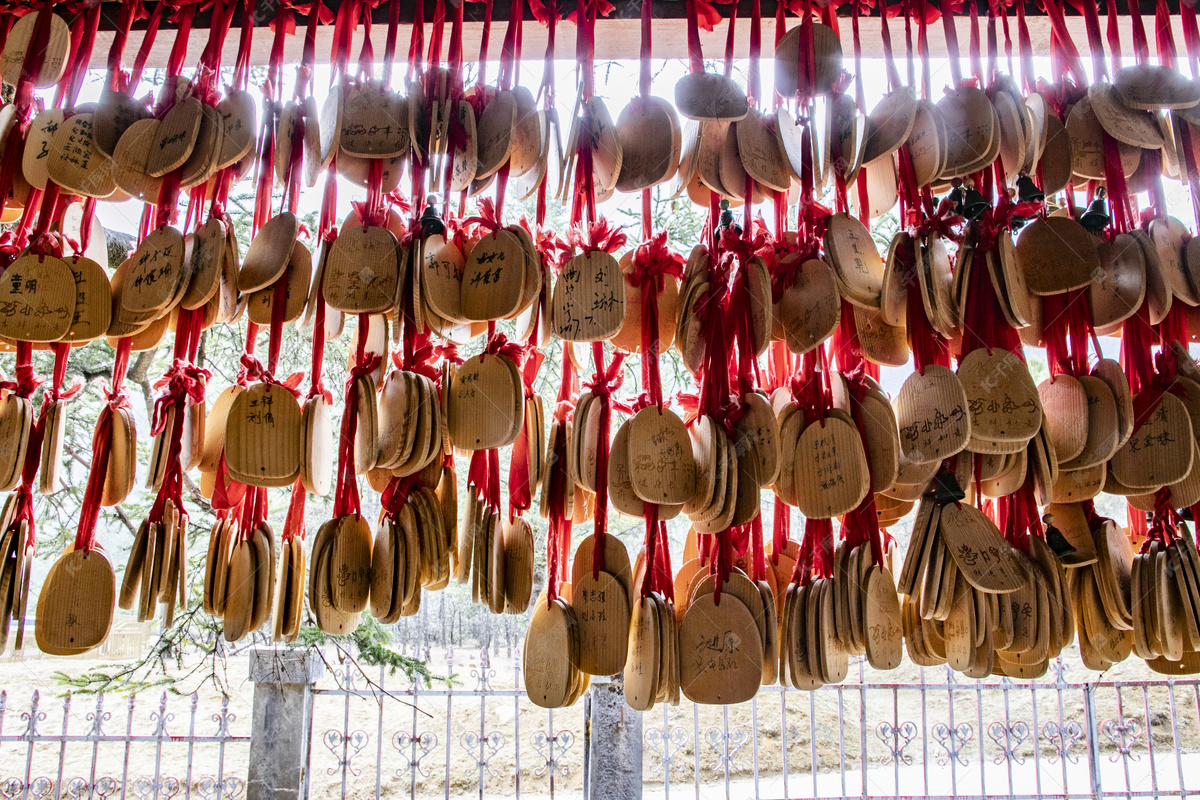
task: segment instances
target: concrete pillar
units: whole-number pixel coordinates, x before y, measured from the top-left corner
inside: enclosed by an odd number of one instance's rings
[[[589,694],[587,772],[585,781],[588,800],[631,800],[642,797],[643,769],[643,740],[642,713],[629,707],[625,701],[622,676],[618,674],[609,678],[593,677]]]
[[[246,800],[306,800],[308,795],[307,774],[309,763],[313,699],[312,688],[324,672],[324,665],[319,656],[306,650],[256,648],[250,652],[249,677],[255,684],[254,701]]]

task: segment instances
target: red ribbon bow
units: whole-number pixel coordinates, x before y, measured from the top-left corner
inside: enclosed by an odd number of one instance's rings
[[[567,241],[571,247],[585,253],[599,251],[613,253],[626,245],[627,238],[621,227],[614,227],[605,219],[601,219],[585,227],[581,224],[577,224],[570,227],[567,232]]]
[[[640,287],[643,292],[658,294],[663,291],[666,275],[672,275],[678,278],[682,278],[684,261],[682,255],[672,252],[666,245],[667,232],[663,231],[636,248],[632,258],[632,269],[626,276],[626,280],[631,286]]]
[[[175,359],[172,365],[154,385],[155,389],[166,390],[155,400],[152,417],[152,433],[157,434],[162,431],[166,421],[166,413],[169,407],[185,397],[195,404],[204,404],[206,382],[211,376],[211,372],[181,359]]]

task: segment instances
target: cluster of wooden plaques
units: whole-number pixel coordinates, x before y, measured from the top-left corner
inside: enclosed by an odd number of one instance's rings
[[[1129,192],[1147,191],[1161,175],[1186,180],[1188,155],[1200,158],[1200,84],[1162,66],[1136,65],[1076,91],[1066,104],[1001,77],[986,88],[954,86],[935,101],[898,86],[865,115],[839,86],[843,59],[837,33],[821,23],[790,28],[775,49],[775,88],[813,100],[808,113],[758,111],[731,78],[699,71],[677,82],[673,101],[638,96],[613,119],[603,99],[581,96],[563,140],[557,116],[523,87],[454,89],[455,77],[439,67],[398,91],[382,83],[342,76],[320,103],[311,95],[270,109],[275,145],[267,185],[315,184],[330,171],[376,194],[399,191],[406,169],[423,169],[432,191],[478,197],[495,185],[521,200],[538,192],[569,205],[581,157],[597,201],[661,185],[709,210],[715,194],[734,205],[797,197],[802,176],[811,172],[818,191],[849,186],[849,208],[830,216],[821,242],[800,243],[792,232],[728,267],[728,254],[697,245],[679,278],[662,275],[655,352],[643,352],[644,287],[633,282],[635,254],[576,248],[554,265],[530,225],[444,219],[431,236],[389,205],[373,216],[360,206],[313,250],[296,214],[283,210],[262,224],[243,256],[230,218],[214,216],[188,230],[160,225],[110,275],[103,230],[73,202],[49,231],[88,246],[68,257],[19,253],[0,281],[0,341],[82,345],[102,337],[150,350],[175,328],[181,311],[202,311],[202,324],[314,325],[323,307],[324,339],[338,338],[352,315],[378,368],[355,370],[353,472],[386,497],[405,489],[375,524],[355,513],[325,522],[310,542],[221,518],[208,537],[202,603],[234,641],[271,623],[276,640],[295,641],[307,612],[325,632],[352,633],[364,612],[388,624],[419,610],[422,594],[458,581],[494,614],[532,611],[523,657],[524,684],[533,702],[552,708],[575,703],[593,675],[624,674],[629,704],[742,702],[772,682],[807,690],[844,679],[851,654],[878,668],[945,663],[969,676],[1037,677],[1076,636],[1086,666],[1102,670],[1134,653],[1162,673],[1200,672],[1200,559],[1182,523],[1135,554],[1127,531],[1086,504],[1106,491],[1143,513],[1200,502],[1200,371],[1181,341],[1163,346],[1179,371],[1171,390],[1140,403],[1119,363],[1103,358],[1036,384],[1023,358],[1005,348],[963,346],[971,287],[987,282],[1006,323],[1027,347],[1046,346],[1046,297],[1084,291],[1089,324],[1101,335],[1118,335],[1143,306],[1152,325],[1200,305],[1200,245],[1181,221],[1161,214],[1128,233],[1085,228],[1073,196],[1019,229],[990,234],[970,224],[953,245],[927,225],[897,231],[882,254],[867,223],[895,207],[902,164],[938,195],[998,164],[1005,193],[1032,175],[1052,202],[1066,187],[1105,181],[1112,141]],[[491,347],[458,365],[448,359],[390,369],[389,349],[408,331],[467,346],[501,321],[545,351],[553,333],[582,372],[590,369],[584,344],[601,341],[648,359],[671,347],[697,379],[713,364],[710,302],[731,286],[745,287],[748,356],[783,362],[823,347],[849,314],[866,360],[891,367],[910,363],[910,314],[922,313],[958,365],[923,364],[891,399],[874,379],[828,372],[829,404],[814,409],[789,387],[738,392],[733,423],[650,405],[602,426],[606,398],[587,389],[550,417],[511,350]],[[0,162],[18,165],[0,221],[17,220],[33,190],[55,185],[74,197],[157,204],[163,191],[247,177],[258,153],[255,99],[239,89],[206,103],[182,79],[165,114],[107,87],[96,104],[38,111],[26,129],[12,105],[0,106]],[[182,469],[199,471],[202,494],[211,498],[221,480],[328,495],[335,482],[334,410],[320,391],[303,398],[271,380],[224,388],[212,402],[172,405],[152,448],[147,485],[162,486],[177,427]],[[688,520],[689,536],[671,593],[642,590],[648,565],[612,536],[588,535],[576,548],[566,582],[539,597],[533,527],[470,485],[461,508],[453,456],[512,446],[528,464],[528,488],[545,518],[555,496],[576,525],[594,518],[601,486],[619,514]],[[58,655],[84,652],[108,635],[103,613],[69,625],[59,619],[84,602],[172,619],[186,598],[186,513],[169,501],[162,521],[140,525],[119,589],[101,545],[56,561],[38,600],[39,647]],[[751,525],[770,496],[811,520],[832,520],[871,506],[881,529],[917,512],[907,551],[842,540],[823,574],[796,575],[799,545],[767,546],[764,573],[747,553],[728,566],[700,556],[697,538]],[[23,616],[32,555],[11,497],[0,517],[0,629]],[[0,395],[0,491],[17,486],[36,419],[30,400]],[[1030,487],[1051,534],[1013,547],[981,505]],[[116,409],[102,505],[119,505],[133,489],[137,435],[129,409]],[[57,491],[66,405],[55,399],[41,435],[41,492]],[[17,19],[0,56],[0,79],[18,79],[37,15]],[[68,25],[55,14],[38,84],[50,87],[67,70]],[[555,454],[565,457],[564,486],[551,485]],[[801,49],[811,49],[811,71],[799,71]]]

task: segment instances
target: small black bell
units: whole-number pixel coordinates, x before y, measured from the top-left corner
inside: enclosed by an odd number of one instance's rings
[[[965,188],[959,210],[960,215],[970,221],[974,221],[990,207],[988,203],[981,193],[976,188]]]
[[[1097,190],[1096,195],[1086,211],[1079,220],[1084,227],[1091,232],[1098,233],[1108,226],[1111,220],[1107,210],[1105,199],[1105,191],[1103,187]]]
[[[730,204],[728,200],[724,199],[720,201],[721,214],[719,221],[719,229],[723,231],[727,229],[732,225],[734,220],[733,213],[730,209]]]
[[[1031,202],[1040,203],[1045,200],[1045,193],[1040,189],[1037,186],[1030,176],[1026,174],[1019,177],[1017,181],[1017,188],[1018,198],[1020,202]]]
[[[423,236],[442,235],[445,231],[445,225],[438,213],[436,205],[437,199],[435,195],[429,195],[426,200],[427,205],[419,221]]]

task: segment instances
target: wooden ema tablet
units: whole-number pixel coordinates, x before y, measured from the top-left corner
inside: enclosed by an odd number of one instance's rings
[[[745,461],[744,466],[757,487],[771,485],[778,475],[780,458],[779,429],[773,410],[765,397],[758,393],[750,393],[742,397],[745,412],[735,423],[735,445]]]
[[[1160,149],[1163,144],[1162,132],[1152,117],[1144,111],[1136,110],[1125,105],[1115,91],[1112,85],[1105,81],[1097,81],[1088,86],[1087,98],[1096,117],[1105,131],[1117,141],[1135,148],[1150,149]]]
[[[616,189],[622,192],[634,192],[672,179],[677,166],[681,135],[678,122],[673,106],[658,98],[639,98],[630,101],[621,112],[616,123],[616,133],[621,146],[622,160],[620,172],[617,178]]]
[[[843,295],[856,304],[869,308],[878,308],[883,284],[884,266],[869,231],[861,222],[845,213],[838,213],[830,218],[824,241],[826,253],[833,267]]]
[[[327,567],[329,576],[330,602],[335,609],[344,614],[355,614],[366,609],[369,598],[371,579],[371,565],[372,537],[369,525],[364,518],[356,515],[349,515],[339,519],[330,541]]]
[[[49,146],[50,153],[44,165],[51,180],[71,193],[88,197],[107,197],[117,189],[107,160],[96,145],[93,133],[93,115],[89,113],[74,114],[58,126]]]
[[[1003,539],[994,525],[981,511],[967,504],[951,503],[942,508],[938,530],[958,568],[973,586],[987,593],[1007,593],[1017,590],[1024,582],[1014,559],[1014,551]]]
[[[1088,290],[1093,323],[1097,328],[1119,324],[1133,314],[1141,304],[1146,294],[1146,266],[1142,250],[1136,239],[1130,235],[1122,233],[1098,244],[1097,248],[1101,270],[1095,277]]]
[[[129,271],[121,287],[121,306],[133,314],[141,315],[166,310],[175,297],[184,274],[185,243],[182,234],[169,226],[164,226],[147,235],[129,260]]]
[[[462,271],[460,305],[462,319],[481,321],[506,318],[520,307],[527,256],[519,238],[509,230],[501,229],[482,237],[471,250]]]
[[[885,95],[867,115],[867,136],[863,162],[868,165],[890,155],[905,142],[913,128],[917,107],[917,102],[912,90],[905,86],[900,86]]]
[[[63,260],[49,256],[26,255],[16,259],[6,270],[0,283],[0,335],[14,340],[38,342],[57,341],[67,334],[73,321],[76,303],[75,283],[70,267]]]
[[[1018,357],[1008,350],[996,349],[989,353],[987,348],[979,348],[966,355],[960,363],[957,375],[967,397],[971,414],[971,437],[996,441],[1027,441],[1035,435],[1041,423],[1041,403],[1026,366]]]
[[[551,297],[551,320],[553,332],[566,341],[599,341],[610,337],[620,329],[625,316],[625,281],[618,262],[609,254],[599,251],[592,251],[573,258],[564,265],[558,281],[554,285]]]
[[[214,108],[219,117],[222,132],[219,153],[216,160],[216,169],[222,169],[228,167],[245,158],[252,150],[255,144],[256,118],[256,104],[252,95],[244,89],[234,89],[223,96]],[[315,119],[312,124],[316,127]]]
[[[689,119],[709,121],[740,120],[748,114],[749,107],[745,92],[733,81],[723,75],[708,73],[690,73],[677,81],[674,91],[675,106],[681,115]]]
[[[940,97],[935,105],[935,113],[941,116],[947,136],[946,143],[946,162],[939,174],[942,179],[960,177],[971,172],[971,168],[986,160],[998,135],[995,111],[986,94],[979,87],[963,86]]]
[[[281,488],[294,482],[299,472],[301,440],[301,411],[297,401],[290,391],[280,385],[263,383],[253,385],[235,397],[230,408],[225,441],[226,465],[231,477],[249,485]]]
[[[1069,109],[1065,125],[1065,132],[1070,141],[1071,164],[1073,172],[1083,178],[1099,180],[1104,180],[1103,135],[1105,130],[1094,108],[1091,97],[1087,95]],[[1140,152],[1138,148],[1118,139],[1116,143],[1125,177],[1131,176],[1136,169],[1140,160]],[[1053,124],[1054,114],[1047,114],[1047,133]],[[1047,161],[1043,155],[1043,165]],[[1046,149],[1050,150],[1049,140]]]
[[[72,550],[62,555],[51,567],[38,598],[35,634],[39,650],[54,655],[72,655],[87,651],[103,643],[111,629],[116,596],[116,581],[112,565],[103,550],[96,547],[89,552]]]
[[[1112,84],[1113,89],[1123,103],[1131,108],[1146,109],[1189,109],[1200,103],[1200,86],[1177,71],[1164,66],[1142,64],[1120,68],[1114,72]]]
[[[630,706],[636,710],[645,711],[653,707],[658,687],[665,643],[662,640],[658,608],[652,597],[643,597],[635,604],[630,622],[628,652],[624,673],[625,697]]]
[[[1079,223],[1068,217],[1050,217],[1034,221],[1023,229],[1016,243],[1016,254],[1030,291],[1039,295],[1055,294],[1085,287],[1092,281],[1093,275],[1100,266],[1096,241]]]
[[[270,286],[282,276],[292,255],[299,231],[299,219],[290,212],[284,212],[269,219],[256,234],[240,266],[237,282],[238,290],[245,294]]]
[[[611,572],[602,571],[594,579],[590,570],[573,582],[571,604],[580,629],[579,670],[594,675],[610,675],[622,671],[626,661],[630,612],[629,598],[624,587]]]
[[[1110,465],[1113,475],[1124,485],[1134,489],[1152,490],[1164,485],[1174,484],[1183,479],[1192,468],[1192,438],[1191,421],[1181,400],[1170,393],[1163,395],[1157,407],[1150,412],[1145,422],[1113,456]]]
[[[203,110],[201,102],[195,96],[184,100],[171,107],[162,118],[157,140],[152,145],[146,164],[146,174],[152,177],[162,177],[182,167],[195,146],[202,122]]]
[[[42,52],[34,55],[39,64],[38,78],[35,84],[36,88],[46,88],[54,85],[61,79],[66,70],[71,40],[70,30],[66,22],[47,8],[44,12],[36,11],[28,13],[16,19],[4,43],[3,50],[0,54],[0,77],[11,86],[17,86],[28,51],[32,42],[40,13],[51,13],[49,36],[45,48]]]
[[[963,387],[954,373],[945,367],[934,364],[926,366],[924,374],[914,371],[905,381],[895,401],[901,448],[905,458],[917,464],[941,461],[965,448],[971,436],[969,407]]]
[[[379,89],[369,84],[364,84],[357,90],[352,90],[346,94],[342,106],[339,140],[339,149],[348,155],[371,158],[387,158],[397,156],[407,152],[409,144],[407,101],[403,96]]]
[[[344,225],[338,237],[330,247],[324,269],[323,284],[324,295],[331,308],[347,313],[383,313],[395,304],[397,286],[403,284],[396,236],[386,228],[355,225]]]
[[[780,38],[776,46],[774,55],[776,88],[781,94],[789,97],[799,92],[806,97],[828,94],[841,71],[842,59],[842,47],[837,35],[830,27],[815,21],[811,25],[811,51],[813,55],[812,85],[801,85],[802,75],[800,71],[800,51],[810,51],[809,41],[804,32],[804,25],[798,24],[786,31]]]
[[[519,517],[504,525],[503,529],[504,569],[503,589],[504,593],[504,612],[512,614],[523,614],[529,605],[534,581],[534,545],[532,528],[524,518]]]
[[[435,234],[423,240],[421,244],[421,263],[420,275],[422,296],[426,304],[437,314],[450,321],[468,321],[463,315],[461,303],[465,262],[462,252],[453,243],[447,243],[443,237]]]
[[[112,157],[114,172],[114,180],[119,190],[147,202],[156,202],[163,179],[149,176],[146,171],[148,153],[157,143],[162,122],[154,117],[135,121],[123,132],[114,149]]]
[[[670,410],[647,407],[635,414],[628,423],[630,430],[628,442],[629,478],[634,492],[644,501],[670,505],[681,505],[693,499],[696,493],[696,468],[687,429],[682,420]]]
[[[34,188],[45,190],[49,178],[48,165],[51,160],[57,160],[59,151],[51,151],[51,145],[59,130],[65,127],[65,112],[61,109],[47,109],[37,114],[30,123],[26,136],[25,146],[21,156],[21,170],[27,182]]]
[[[743,603],[731,595],[723,595],[719,606],[711,594],[706,593],[694,599],[684,616],[680,628],[680,681],[683,694],[694,702],[708,704],[726,704],[744,702],[755,695],[761,683],[763,651],[754,618]]]
[[[522,676],[526,693],[534,704],[544,708],[559,708],[565,706],[574,678],[575,668],[573,664],[579,648],[577,626],[572,609],[560,600],[547,600],[543,593],[536,604],[525,638],[522,659]]]
[[[841,297],[835,275],[826,263],[817,259],[811,259],[802,263],[797,271],[795,281],[784,289],[773,309],[772,318],[773,324],[791,352],[801,354],[808,352],[830,336],[840,322],[841,308]],[[784,257],[793,259],[799,257],[792,254]]]
[[[307,301],[312,273],[311,255],[305,246],[298,241],[293,244],[293,250],[284,274],[278,279],[285,282],[284,290],[282,319],[284,323],[294,322],[303,315]],[[269,326],[272,322],[276,297],[276,283],[251,293],[247,301],[247,315],[251,321],[262,326]]]
[[[513,132],[517,117],[517,104],[515,94],[510,91],[499,91],[487,99],[486,104],[476,123],[478,162],[475,179],[480,180],[494,175],[508,160],[511,154],[514,142]]]
[[[1058,460],[1065,463],[1081,454],[1087,440],[1088,397],[1081,383],[1071,375],[1061,374],[1045,380],[1037,387],[1041,403],[1046,413],[1047,432]]]
[[[523,392],[514,381],[510,369],[502,362],[503,356],[481,355],[469,360],[459,367],[449,388],[448,427],[450,438],[457,448],[474,450],[491,449],[510,445],[520,432],[524,414]]]
[[[857,429],[843,419],[831,416],[810,425],[803,431],[796,448],[794,477],[797,506],[806,517],[829,518],[843,514],[857,506],[865,496],[869,488],[866,458]]]

